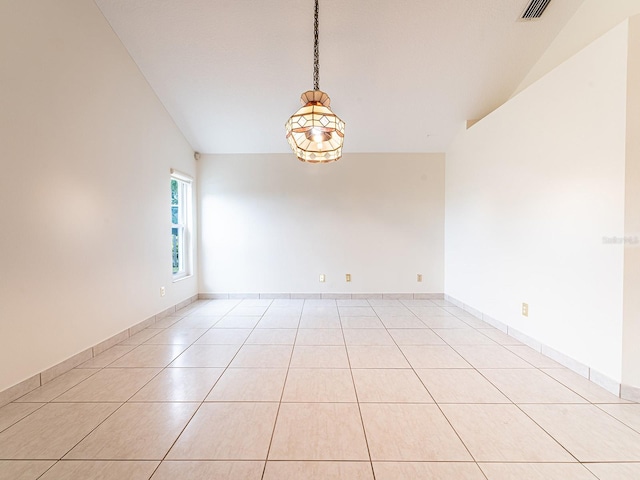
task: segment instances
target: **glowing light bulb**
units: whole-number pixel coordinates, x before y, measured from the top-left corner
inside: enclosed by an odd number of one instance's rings
[[[321,143],[323,138],[322,137],[322,132],[316,127],[314,127],[311,132],[313,141],[317,143]]]

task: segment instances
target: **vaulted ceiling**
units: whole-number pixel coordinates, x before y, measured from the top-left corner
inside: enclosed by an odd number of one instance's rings
[[[552,0],[542,18],[534,21],[517,21],[530,0],[320,0],[320,88],[331,96],[333,111],[346,122],[345,152],[443,152],[467,120],[481,118],[505,102],[584,0]],[[284,133],[284,122],[299,106],[300,93],[313,88],[313,0],[95,0],[98,5],[164,105],[195,150],[205,153],[273,153],[290,151]]]

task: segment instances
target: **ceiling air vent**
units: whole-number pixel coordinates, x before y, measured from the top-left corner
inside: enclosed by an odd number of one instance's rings
[[[531,20],[540,18],[549,4],[551,0],[532,0],[529,4],[525,9],[521,17],[521,20]]]

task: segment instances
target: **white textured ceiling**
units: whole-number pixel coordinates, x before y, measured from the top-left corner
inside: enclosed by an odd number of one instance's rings
[[[346,122],[345,152],[443,152],[466,120],[482,117],[506,101],[583,0],[553,0],[540,21],[517,22],[528,0],[320,0],[320,88],[330,94],[333,111]],[[193,148],[204,153],[266,153],[290,151],[284,135],[284,122],[299,106],[300,93],[313,87],[313,0],[95,0],[98,5]]]

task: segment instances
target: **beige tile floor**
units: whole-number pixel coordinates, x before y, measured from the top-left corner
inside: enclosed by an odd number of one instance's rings
[[[443,300],[200,300],[10,404],[0,408],[0,480],[120,480],[215,479],[244,480],[406,480],[410,479],[497,480],[619,480],[640,478],[640,405],[622,400]]]

